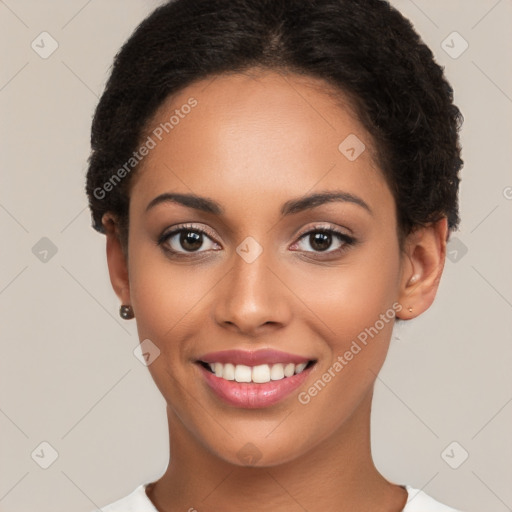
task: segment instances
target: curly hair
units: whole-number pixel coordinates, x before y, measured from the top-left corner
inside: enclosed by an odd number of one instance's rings
[[[322,79],[349,98],[361,122],[373,139],[379,165],[392,192],[396,204],[398,231],[401,239],[415,228],[446,217],[450,232],[459,224],[458,203],[459,171],[463,164],[460,156],[459,131],[464,117],[453,103],[453,90],[429,48],[424,44],[410,22],[384,0],[174,0],[161,5],[139,25],[117,54],[104,92],[95,111],[91,133],[91,152],[86,183],[93,228],[103,233],[102,215],[109,211],[118,216],[123,244],[127,245],[130,181],[136,169],[117,186],[104,187],[133,155],[140,142],[147,124],[163,102],[195,81],[222,73],[241,72],[253,67],[287,71]]]

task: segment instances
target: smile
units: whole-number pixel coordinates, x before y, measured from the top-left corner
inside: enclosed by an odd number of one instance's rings
[[[255,366],[248,366],[240,364],[226,363],[224,364],[219,362],[211,363],[200,362],[208,369],[218,377],[228,381],[235,381],[239,383],[267,383],[271,381],[278,381],[303,372],[307,366],[313,364],[314,360],[309,362],[297,364],[291,363],[264,364]]]
[[[207,389],[224,402],[236,407],[250,409],[268,407],[277,403],[284,399],[300,387],[310,373],[317,360],[273,350],[248,351],[244,350],[227,350],[203,355],[196,362],[204,379]]]

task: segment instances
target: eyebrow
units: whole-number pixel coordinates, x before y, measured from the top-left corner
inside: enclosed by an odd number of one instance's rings
[[[373,215],[372,211],[368,204],[361,198],[353,194],[341,191],[325,191],[305,196],[287,201],[281,206],[281,216],[285,216],[297,213],[320,206],[327,203],[336,202],[346,202],[358,205]],[[220,216],[225,213],[224,208],[217,202],[209,198],[192,194],[170,193],[164,193],[154,198],[146,207],[146,212],[158,205],[164,203],[174,203],[205,212]]]

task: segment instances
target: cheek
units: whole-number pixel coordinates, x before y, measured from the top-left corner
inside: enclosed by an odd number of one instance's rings
[[[345,344],[376,324],[381,338],[390,337],[394,313],[393,304],[398,296],[399,274],[399,249],[389,245],[387,250],[373,248],[366,250],[362,250],[356,254],[349,256],[343,264],[337,267],[321,268],[303,274],[300,295],[306,297],[306,303],[316,316],[315,324],[322,328],[322,337],[331,341],[332,349],[338,351],[343,349]],[[386,315],[384,326],[380,315]]]
[[[164,398],[175,407],[180,407],[182,390],[180,383],[186,382],[188,366],[183,364],[189,357],[192,352],[188,340],[192,340],[191,334],[197,329],[197,323],[194,319],[194,313],[200,304],[200,300],[207,292],[210,287],[200,279],[195,278],[191,270],[184,266],[173,266],[153,248],[144,249],[142,243],[130,256],[130,294],[136,317],[136,326],[140,341],[148,339],[158,347],[159,355],[147,368]]]
[[[303,407],[303,416],[313,423],[319,415],[326,415],[326,420],[318,434],[319,438],[337,428],[347,420],[370,390],[386,358],[394,324],[399,270],[399,250],[388,246],[387,251],[376,251],[373,246],[370,252],[362,251],[345,265],[311,273],[303,281],[302,293],[309,298],[305,302],[314,314],[306,315],[309,330],[314,330],[321,341],[318,345],[322,358],[310,386],[304,390],[298,398]],[[328,416],[321,411],[330,411]]]
[[[193,316],[194,308],[207,293],[210,287],[204,279],[197,279],[197,273],[192,266],[171,264],[165,257],[159,248],[155,250],[154,246],[145,245],[142,243],[138,245],[134,236],[134,247],[130,255],[130,294],[136,317],[140,340],[148,338],[156,344],[162,352],[173,352],[179,348],[176,343],[172,343],[172,339],[178,339],[187,331],[187,327]]]

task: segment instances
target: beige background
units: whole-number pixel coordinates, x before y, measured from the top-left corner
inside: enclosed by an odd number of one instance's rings
[[[1,149],[0,227],[1,231],[0,302],[1,355],[0,360],[0,511],[5,512],[86,512],[128,494],[140,483],[156,479],[166,468],[168,444],[164,402],[146,369],[132,353],[138,343],[135,322],[122,322],[117,313],[119,304],[108,280],[103,237],[92,230],[83,187],[91,118],[114,55],[139,21],[159,3],[151,0],[82,0],[62,1],[0,0],[2,63],[0,67]],[[379,468],[389,479],[421,488],[438,499],[469,512],[512,510],[512,443],[510,437],[512,414],[512,268],[512,179],[511,168],[512,82],[512,4],[510,0],[396,0],[392,2],[410,19],[443,66],[456,92],[456,101],[466,118],[462,136],[464,164],[461,192],[462,226],[455,236],[436,303],[425,315],[397,330],[390,354],[377,384],[374,412],[374,455]],[[455,30],[470,46],[456,59],[440,45]],[[58,42],[58,49],[45,60],[30,46],[45,36],[45,50],[52,48],[45,30]],[[444,44],[453,55],[462,49],[463,39],[451,35]],[[59,456],[46,470],[39,466],[52,462],[52,448]],[[466,450],[470,456],[460,465]]]

